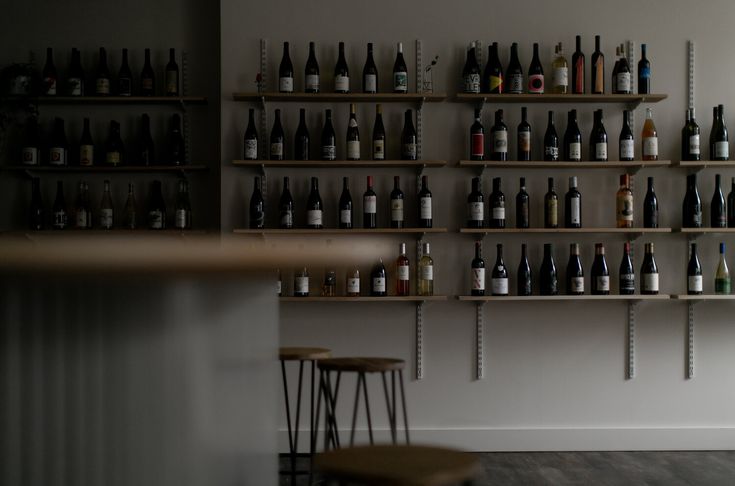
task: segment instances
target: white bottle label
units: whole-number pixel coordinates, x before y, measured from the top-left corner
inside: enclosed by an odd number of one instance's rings
[[[464,77],[464,93],[480,93],[480,75],[476,73],[474,74],[470,74]]]
[[[377,211],[377,199],[375,195],[371,195],[369,196],[365,196],[363,201],[364,213],[371,214],[375,214]]]
[[[403,221],[404,217],[404,210],[403,199],[391,199],[391,221]]]
[[[622,93],[626,93],[631,91],[631,74],[628,72],[622,72],[617,74],[617,91]]]
[[[347,158],[349,159],[356,160],[360,159],[360,145],[359,141],[347,141]]]
[[[552,76],[552,80],[553,86],[566,87],[568,86],[568,67],[558,67],[553,70]]]
[[[50,150],[49,165],[66,165],[66,150],[61,147],[51,147]]]
[[[322,210],[307,210],[307,224],[311,226],[322,225]]]
[[[626,290],[629,291],[635,291],[635,278],[634,274],[621,274],[619,279],[620,291]]]
[[[471,221],[484,221],[484,202],[468,202],[469,210],[469,217]]]
[[[722,158],[729,159],[729,146],[728,141],[719,141],[715,143],[715,156],[718,158]]]
[[[700,153],[700,138],[699,134],[697,134],[689,137],[689,153],[693,155],[699,155]]]
[[[320,78],[318,74],[308,74],[305,78],[305,86],[306,90],[314,91],[318,91],[320,87]]]
[[[407,159],[417,159],[417,147],[415,143],[407,143],[402,145],[402,155]]]
[[[584,291],[584,278],[582,277],[572,277],[570,280],[570,291],[572,292],[579,293],[583,293]]]
[[[110,80],[106,78],[98,78],[96,81],[96,94],[106,95],[110,93]]]
[[[294,280],[294,292],[302,294],[309,294],[309,277],[297,276]]]
[[[345,92],[349,91],[349,76],[337,75],[335,77],[335,91]]]
[[[493,132],[493,151],[496,153],[507,153],[508,149],[508,132],[504,130],[501,130]]]
[[[491,290],[492,294],[497,295],[507,295],[509,286],[507,278],[491,278]]]
[[[625,139],[620,141],[619,150],[619,155],[621,159],[634,159],[634,140],[630,139]]]
[[[283,143],[278,142],[280,143],[271,143],[270,146],[270,153],[272,157],[282,157],[283,155]]]
[[[38,154],[38,149],[35,147],[24,147],[22,150],[22,165],[39,165]]]
[[[610,289],[610,277],[608,276],[597,276],[596,279],[596,286],[598,291],[609,291]]]
[[[504,205],[499,207],[493,207],[492,210],[492,218],[495,220],[504,220],[505,218],[505,209]]]
[[[377,92],[377,76],[374,74],[366,74],[364,77],[364,91],[369,92]]]
[[[287,227],[291,227],[293,224],[293,213],[290,211],[286,211],[281,213],[280,222],[281,226]]]
[[[279,276],[279,279],[276,286],[277,294],[278,295],[280,296],[282,293],[282,282]]]
[[[121,152],[117,151],[108,151],[105,156],[105,162],[110,165],[116,166],[120,164],[121,162]]]
[[[577,224],[581,224],[581,208],[580,204],[582,199],[576,197],[571,199],[570,203],[571,223],[576,225]]]
[[[173,70],[169,71],[166,71],[166,93],[169,95],[176,95],[178,88],[178,72]]]
[[[340,223],[345,224],[351,224],[352,222],[352,211],[348,209],[344,209],[340,210]]]
[[[158,210],[148,212],[148,216],[149,228],[154,229],[162,229],[164,225],[164,216],[162,212]]]
[[[382,140],[373,140],[373,160],[385,160],[385,141],[381,139]]]
[[[334,145],[326,145],[322,146],[322,158],[325,160],[335,160],[336,158],[336,146]]]
[[[420,197],[420,219],[432,219],[432,197]]]
[[[659,273],[647,273],[643,275],[643,286],[644,290],[649,291],[659,291]]]
[[[258,144],[257,140],[253,139],[248,139],[250,140],[245,140],[244,146],[245,158],[250,160],[254,160],[258,158]]]
[[[703,275],[695,275],[693,276],[688,276],[688,291],[699,292],[703,291]]]
[[[643,156],[658,156],[658,141],[657,137],[647,137],[643,139]]]
[[[47,96],[48,95],[56,95],[57,93],[57,82],[56,78],[46,77],[43,81]]]
[[[607,160],[608,156],[608,144],[605,142],[601,143],[596,143],[595,146],[595,155],[597,160]]]
[[[403,281],[408,281],[410,277],[409,276],[410,271],[409,270],[409,266],[407,265],[398,265],[397,268],[397,276],[398,280]]]
[[[186,229],[187,223],[187,211],[183,209],[177,209],[175,213],[175,227],[178,229]]]
[[[485,290],[485,268],[472,268],[472,290]]]
[[[68,78],[68,84],[71,97],[72,96],[82,96],[82,82],[81,78]]]
[[[100,226],[104,229],[108,229],[112,228],[113,224],[113,208],[100,208]]]
[[[570,159],[577,160],[581,160],[581,143],[577,142],[570,143],[569,150]]]
[[[433,280],[433,265],[425,265],[419,267],[420,271],[419,274],[419,278],[422,280],[427,280],[425,281]]]
[[[293,92],[293,77],[280,77],[279,80],[279,91],[282,92]]]
[[[372,287],[374,292],[386,292],[386,279],[383,277],[377,277],[372,279]]]
[[[394,91],[403,93],[407,92],[408,80],[408,73],[404,71],[393,72],[393,76],[394,84],[393,82]]]
[[[347,292],[351,294],[359,294],[360,292],[360,280],[359,278],[349,277],[347,280]]]
[[[76,214],[76,227],[79,228],[86,228],[88,225],[88,220],[89,216],[88,212],[84,209],[79,208],[81,209],[77,209]]]

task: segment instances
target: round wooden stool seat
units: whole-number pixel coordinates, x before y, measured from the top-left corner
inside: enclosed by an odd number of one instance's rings
[[[473,479],[481,470],[479,460],[471,454],[451,449],[422,446],[404,446],[383,445],[379,446],[365,446],[340,449],[317,455],[314,466],[329,479],[358,482],[367,486],[438,486],[453,485]]]
[[[279,350],[279,360],[283,361],[318,360],[330,358],[331,354],[331,349],[312,347],[281,347]]]
[[[352,357],[348,358],[336,358],[320,359],[317,366],[322,370],[329,371],[370,373],[402,370],[405,366],[405,361],[400,359],[388,358],[362,357]]]

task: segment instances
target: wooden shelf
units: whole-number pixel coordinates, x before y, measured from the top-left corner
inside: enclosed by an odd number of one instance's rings
[[[601,103],[655,103],[663,100],[667,98],[667,94],[647,94],[643,95],[635,94],[605,94],[601,95],[593,94],[552,94],[550,93],[540,94],[477,94],[458,93],[454,100],[460,102],[479,102],[484,101],[488,103]]]
[[[311,102],[381,102],[385,103],[394,102],[439,102],[445,100],[447,95],[439,93],[408,93],[404,94],[400,93],[298,93],[285,93],[273,92],[257,93],[237,92],[233,94],[233,101],[257,102],[262,101],[288,101]]]
[[[369,168],[406,167],[410,168],[415,167],[442,167],[446,165],[446,161],[440,160],[360,160],[356,161],[348,160],[311,160],[307,161],[301,160],[233,160],[232,164],[238,166],[261,167],[306,168]]]
[[[497,301],[501,302],[512,301],[585,301],[628,301],[651,300],[669,300],[671,296],[667,294],[645,295],[638,294],[628,295],[619,295],[615,294],[605,295],[588,295],[558,295],[550,296],[542,295],[520,296],[511,295],[507,296],[457,296],[458,300],[463,301],[488,302]]]
[[[305,228],[283,229],[278,228],[270,229],[233,229],[234,234],[273,236],[292,236],[315,235],[345,235],[368,234],[416,234],[439,233],[447,233],[447,228],[438,228],[403,228],[399,229],[393,228],[383,228],[367,229],[363,228],[343,229],[335,228],[313,229]]]
[[[678,161],[674,162],[674,165],[679,167],[692,168],[702,169],[707,168],[724,168],[728,167],[735,168],[735,161],[732,160],[728,161],[717,161],[701,160],[699,161]]]
[[[609,233],[632,234],[657,233],[672,233],[672,228],[602,228],[584,227],[582,228],[504,228],[500,229],[496,228],[460,228],[459,233],[482,234],[499,234],[506,233],[510,234],[519,233],[575,233],[590,234]]]
[[[580,162],[553,161],[489,161],[459,160],[458,167],[476,167],[502,169],[530,168],[557,169],[610,169],[617,168],[636,169],[662,167],[670,166],[673,163],[669,160],[645,161],[622,161],[590,162],[586,161]]]
[[[704,227],[700,228],[677,228],[673,230],[679,233],[700,235],[705,234],[728,234],[735,233],[735,228],[731,227],[725,228],[717,228]]]
[[[677,295],[672,295],[671,298],[675,300],[690,301],[713,300],[735,300],[735,294],[719,295],[721,294],[704,294],[696,295],[681,294]]]
[[[119,166],[105,166],[101,165],[89,166],[60,166],[38,165],[34,166],[30,165],[26,166],[20,165],[4,166],[0,166],[0,171],[14,171],[43,172],[62,173],[66,172],[73,173],[94,173],[98,172],[109,173],[117,173],[115,172],[128,173],[161,172],[183,172],[208,171],[208,166],[201,164],[189,164],[180,166],[166,165],[142,166],[127,165]]]
[[[129,104],[133,105],[142,104],[175,104],[202,105],[207,103],[207,98],[203,96],[125,96],[110,95],[112,96],[49,96],[27,97],[6,97],[2,100],[13,102],[25,102],[49,105],[52,104],[62,104],[66,105],[81,104]]]
[[[337,302],[414,302],[437,301],[446,301],[448,296],[436,295],[430,296],[383,296],[379,297],[367,296],[354,296],[356,297],[344,296],[329,297],[321,296],[311,296],[305,297],[285,296],[278,298],[282,302],[328,302],[332,303]]]

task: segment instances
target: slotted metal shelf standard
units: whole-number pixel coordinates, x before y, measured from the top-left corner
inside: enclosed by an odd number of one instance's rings
[[[492,94],[482,93],[478,94],[462,93],[458,93],[453,100],[460,102],[483,102],[499,104],[502,103],[624,103],[629,104],[652,103],[659,102],[667,98],[667,94],[554,94],[550,93],[538,94]]]
[[[514,169],[518,168],[529,169],[613,169],[617,168],[634,169],[654,168],[671,166],[672,162],[668,160],[644,161],[611,161],[601,162],[585,161],[579,162],[557,161],[495,161],[485,160],[481,161],[471,160],[459,160],[458,167],[490,168],[493,169]]]
[[[443,295],[421,296],[336,296],[332,297],[324,296],[308,296],[304,297],[290,296],[284,296],[279,298],[279,302],[328,302],[332,303],[347,302],[401,302],[414,302],[447,301],[447,296]]]
[[[374,168],[392,168],[390,167],[403,168],[442,167],[446,165],[446,161],[440,160],[232,160],[233,165],[238,166],[272,168]]]
[[[325,92],[315,93],[309,93],[297,92],[291,93],[269,92],[234,92],[232,100],[240,102],[257,102],[261,101],[268,102],[288,102],[292,101],[307,102],[319,102],[323,103],[332,102],[367,102],[398,103],[402,102],[407,103],[440,102],[446,99],[446,95],[442,93],[356,93],[329,93]]]

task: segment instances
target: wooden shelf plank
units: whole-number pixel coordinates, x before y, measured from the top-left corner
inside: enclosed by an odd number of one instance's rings
[[[506,233],[510,234],[519,233],[578,233],[587,234],[610,233],[630,234],[657,233],[672,233],[672,228],[606,228],[584,227],[582,228],[483,228],[460,228],[459,233],[480,234],[499,234]]]
[[[731,227],[725,228],[720,228],[703,227],[699,228],[678,228],[674,229],[674,232],[682,233],[687,234],[726,234],[735,233],[735,228]]]
[[[304,93],[300,92],[290,93],[268,92],[263,93],[243,92],[235,92],[233,95],[233,101],[257,102],[263,99],[266,101],[289,101],[312,102],[423,102],[439,102],[446,99],[446,95],[442,93],[346,93]]]
[[[691,301],[712,300],[735,300],[735,294],[722,295],[718,294],[704,294],[696,295],[681,294],[677,295],[672,295],[671,298],[675,300]]]
[[[496,168],[495,169],[505,168],[509,169],[524,168],[542,168],[547,169],[551,168],[562,169],[602,169],[625,168],[637,168],[635,169],[662,167],[670,166],[673,163],[669,160],[645,161],[618,161],[596,162],[582,161],[584,162],[546,161],[487,161],[459,160],[458,167]]]
[[[311,160],[307,161],[299,160],[232,160],[233,165],[239,166],[258,167],[262,166],[267,167],[302,168],[358,168],[381,167],[442,167],[446,165],[446,161],[442,160],[361,160],[357,161],[347,160]]]
[[[279,228],[269,229],[233,229],[234,234],[272,236],[292,236],[315,235],[345,235],[368,234],[413,234],[436,233],[447,233],[447,228],[438,228],[381,228],[369,229],[363,228],[343,229],[335,228],[313,229],[305,228],[283,229]]]
[[[134,104],[197,104],[202,105],[207,103],[207,98],[203,96],[122,96],[113,95],[109,96],[49,96],[27,97],[7,97],[3,99],[7,101],[28,102],[48,105],[53,104]]]
[[[701,169],[708,168],[724,168],[728,167],[735,168],[735,161],[719,161],[701,160],[699,161],[675,161],[674,165],[678,167],[693,168],[697,168]]]
[[[549,93],[541,94],[478,94],[458,93],[453,101],[464,102],[479,102],[484,100],[485,102],[498,104],[503,103],[655,103],[663,100],[667,98],[667,94],[648,94],[644,95],[634,94],[605,94],[601,95],[591,94],[553,94]]]
[[[645,295],[638,294],[630,295],[622,295],[613,294],[609,295],[561,295],[549,296],[543,295],[521,296],[510,295],[508,296],[464,296],[466,295],[457,296],[458,300],[463,301],[488,302],[499,301],[497,302],[520,301],[585,301],[627,301],[650,300],[669,300],[671,296],[667,294]]]
[[[438,295],[431,296],[384,296],[380,297],[366,296],[338,296],[334,297],[316,296],[301,297],[289,296],[285,296],[278,298],[282,302],[328,302],[332,303],[337,302],[413,302],[436,301],[446,301],[448,296]]]
[[[208,166],[203,164],[189,164],[180,166],[166,165],[142,166],[129,165],[117,166],[103,166],[99,165],[91,166],[50,166],[46,165],[28,166],[18,165],[4,166],[0,166],[0,171],[16,171],[45,172],[62,173],[66,172],[75,173],[89,173],[100,172],[109,173],[122,172],[126,173],[137,172],[183,172],[204,171],[208,171]]]

